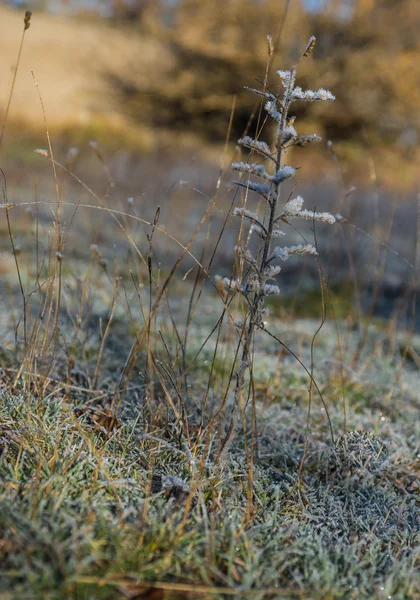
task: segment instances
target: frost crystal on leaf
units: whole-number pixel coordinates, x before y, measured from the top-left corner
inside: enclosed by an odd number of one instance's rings
[[[251,252],[247,249],[240,246],[236,246],[234,249],[238,256],[256,268],[258,267],[256,259],[254,257]]]
[[[321,88],[317,91],[307,90],[303,90],[298,86],[292,91],[292,100],[299,100],[312,102],[313,101],[335,101],[335,96],[329,91]]]
[[[284,87],[288,87],[290,83],[291,79],[291,75],[292,75],[290,70],[277,70],[276,72],[279,77],[283,80],[283,83]]]
[[[331,213],[325,212],[320,213],[308,210],[306,209],[299,212],[298,216],[304,219],[309,220],[314,220],[331,224],[334,224],[336,221],[335,217]]]
[[[294,176],[296,172],[294,168],[290,166],[286,166],[280,169],[279,169],[275,175],[269,177],[270,181],[275,184],[278,184]]]
[[[235,216],[239,216],[250,220],[261,226],[262,226],[262,224],[257,214],[242,207],[238,207],[234,209],[232,214]]]
[[[270,195],[270,187],[268,184],[264,184],[256,183],[251,181],[243,182],[234,180],[236,181],[232,182],[241,187],[252,190],[268,199]]]
[[[335,97],[330,91],[323,88],[320,88],[317,93],[318,96],[321,101],[333,101],[336,99]]]
[[[161,484],[162,482],[162,490],[167,493],[169,493],[175,497],[181,494],[189,494],[189,488],[188,484],[183,481],[179,476],[173,475],[162,475]]]
[[[262,287],[262,292],[263,292],[265,296],[275,295],[279,295],[280,294],[280,290],[278,286],[269,284],[264,284]]]
[[[278,229],[274,229],[272,232],[272,238],[276,238],[285,236],[286,235],[283,231]]]
[[[243,137],[238,140],[238,144],[255,151],[267,158],[273,159],[269,146],[264,142],[255,140],[248,136]]]
[[[276,275],[280,273],[281,269],[281,267],[277,265],[275,266],[270,265],[270,266],[265,269],[264,272],[264,277],[266,280],[273,279]]]
[[[295,142],[295,145],[302,147],[306,146],[307,145],[315,143],[319,143],[323,139],[321,137],[315,134],[311,134],[313,135],[303,135],[298,137]]]
[[[228,290],[236,291],[242,293],[243,289],[241,284],[242,283],[237,280],[233,280],[229,278],[226,277],[222,279],[222,283],[224,287]]]
[[[255,233],[258,235],[264,239],[265,239],[266,235],[266,230],[261,227],[261,226],[256,224],[252,224],[250,229],[250,233],[256,232]]]
[[[301,211],[303,207],[304,201],[302,197],[300,196],[295,197],[295,198],[288,201],[284,209],[284,212],[288,215],[292,215]]]
[[[277,108],[278,102],[277,100],[269,100],[265,105],[265,109],[270,116],[276,121],[280,124],[281,123],[282,117],[281,113],[279,112]]]
[[[252,292],[257,293],[260,291],[260,284],[258,279],[256,275],[251,275],[249,278],[247,285],[247,290]]]
[[[295,129],[292,125],[290,125],[284,129],[280,129],[278,130],[277,139],[283,145],[296,138],[297,137],[297,133]]]
[[[275,247],[269,260],[280,259],[286,261],[292,255],[304,255],[302,254],[316,255],[318,254],[315,247],[309,244],[305,245],[299,245],[287,247]]]
[[[246,86],[244,86],[245,89],[263,97],[271,99],[275,101],[276,99],[276,97],[271,93],[260,90]]]
[[[269,175],[268,175],[264,166],[259,164],[249,163],[238,162],[232,164],[232,169],[240,172],[252,174],[265,179],[269,180]]]
[[[334,215],[335,221],[341,223],[348,223],[348,219],[339,213],[337,213]]]
[[[285,206],[283,210],[283,216],[288,217],[299,217],[308,220],[314,220],[331,224],[334,224],[336,221],[335,217],[331,214],[327,212],[316,212],[304,209],[303,208],[303,204],[304,202],[302,196],[297,196],[297,197],[289,201]]]

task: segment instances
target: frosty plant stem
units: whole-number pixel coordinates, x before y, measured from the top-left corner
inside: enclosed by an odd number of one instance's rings
[[[245,375],[250,365],[252,343],[255,330],[264,328],[264,319],[268,314],[268,310],[264,306],[266,296],[277,295],[281,292],[277,285],[268,282],[275,279],[281,269],[279,265],[274,264],[279,260],[287,260],[291,255],[304,254],[317,255],[316,247],[308,244],[293,246],[274,246],[274,241],[286,234],[278,228],[281,222],[287,222],[292,218],[300,218],[334,224],[335,218],[331,213],[320,213],[303,209],[303,199],[299,196],[289,200],[280,208],[282,183],[295,175],[295,168],[283,164],[284,153],[292,146],[304,146],[321,141],[318,135],[298,135],[293,125],[296,118],[289,116],[290,107],[294,101],[332,101],[336,98],[327,90],[321,88],[317,91],[303,90],[295,85],[296,75],[296,66],[287,71],[276,71],[281,81],[281,88],[277,95],[265,90],[249,89],[266,100],[265,109],[269,117],[277,123],[275,141],[271,147],[266,143],[247,136],[237,140],[240,146],[263,158],[260,163],[246,162],[237,162],[232,165],[233,170],[248,175],[248,180],[234,181],[238,185],[261,196],[267,206],[266,215],[264,219],[243,207],[234,209],[233,214],[250,223],[250,232],[258,235],[261,241],[256,257],[245,247],[240,246],[235,249],[239,258],[248,265],[248,273],[242,281],[226,278],[221,281],[226,289],[235,293],[240,293],[246,300],[247,310],[244,322],[240,323],[242,351],[239,365],[235,374],[236,380],[233,405],[230,423],[219,450],[219,457],[226,452],[228,447],[238,430],[239,410],[245,383]],[[315,38],[311,37],[302,57],[309,57],[315,45]],[[254,176],[260,179],[262,183],[252,181],[249,176]],[[263,163],[270,165],[267,171]]]

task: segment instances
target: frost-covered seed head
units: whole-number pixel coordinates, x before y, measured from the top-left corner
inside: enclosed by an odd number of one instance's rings
[[[274,54],[274,46],[272,38],[270,35],[267,35],[268,51],[268,55],[271,59]]]
[[[315,36],[311,36],[306,47],[303,57],[308,57],[312,52],[315,46],[316,42],[316,38]]]

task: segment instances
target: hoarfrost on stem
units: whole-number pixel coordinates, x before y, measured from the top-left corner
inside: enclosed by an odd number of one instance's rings
[[[239,139],[238,144],[252,152],[260,155],[267,165],[244,162],[236,162],[232,165],[233,169],[249,176],[247,181],[234,181],[240,187],[255,192],[266,201],[263,218],[244,207],[237,208],[233,211],[233,215],[250,222],[250,233],[255,232],[260,238],[256,256],[242,246],[236,248],[237,255],[241,258],[240,264],[243,269],[243,262],[247,262],[246,273],[242,281],[224,278],[223,283],[228,290],[240,292],[246,301],[246,314],[241,320],[243,327],[241,331],[241,351],[235,376],[236,382],[231,422],[219,450],[219,456],[225,452],[228,444],[240,424],[239,413],[240,401],[245,383],[245,373],[249,367],[254,334],[256,329],[265,327],[264,318],[268,315],[263,303],[266,297],[280,294],[278,285],[267,282],[275,279],[280,271],[280,266],[271,264],[276,260],[285,260],[294,255],[317,255],[317,249],[310,244],[271,248],[274,240],[285,235],[278,227],[279,220],[287,224],[289,218],[297,217],[330,223],[334,223],[336,219],[331,213],[311,211],[303,208],[303,198],[297,196],[280,207],[282,184],[296,175],[296,170],[293,166],[284,164],[284,158],[288,149],[293,146],[303,146],[318,142],[322,139],[316,134],[299,135],[294,126],[295,117],[288,115],[293,101],[332,101],[336,97],[329,91],[321,87],[317,91],[305,90],[295,85],[296,75],[296,66],[287,70],[278,70],[277,74],[281,81],[281,88],[277,95],[265,89],[246,88],[265,99],[264,109],[277,126],[272,146],[261,140],[246,136]],[[315,45],[315,38],[311,36],[302,57],[306,58],[311,54]],[[252,182],[252,175],[264,179],[265,183]]]

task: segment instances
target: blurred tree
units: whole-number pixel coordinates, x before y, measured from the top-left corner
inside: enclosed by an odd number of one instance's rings
[[[361,131],[369,130],[371,143],[385,144],[397,141],[405,148],[416,143],[420,128],[420,63],[418,59],[420,51],[420,1],[413,0],[323,0],[323,4],[308,9],[307,0],[299,2],[272,0],[181,0],[172,6],[171,26],[163,17],[165,2],[160,3],[160,13],[155,10],[153,19],[145,19],[141,33],[162,41],[167,59],[156,65],[156,70],[147,74],[133,60],[124,72],[110,74],[113,85],[122,94],[127,112],[134,117],[165,127],[200,132],[215,140],[225,137],[233,97],[237,96],[234,134],[242,134],[254,101],[242,85],[259,86],[264,78],[267,60],[267,33],[275,40],[281,34],[273,67],[295,64],[300,58],[302,50],[310,34],[318,37],[313,59],[319,63],[314,69],[312,61],[302,61],[299,70],[299,85],[313,89],[322,86],[332,90],[338,100],[328,112],[315,104],[295,107],[299,116],[318,126],[318,131],[336,140],[343,139],[359,144]],[[279,83],[273,72],[268,81],[274,88]],[[285,26],[281,28],[287,10]]]
[[[145,36],[150,34],[162,41],[167,51],[167,60],[158,64],[158,70],[147,74],[133,60],[124,72],[120,71],[110,74],[112,86],[122,94],[127,112],[133,116],[139,115],[155,126],[171,127],[178,130],[202,133],[212,140],[219,140],[225,137],[233,101],[236,96],[234,134],[241,135],[248,121],[250,110],[255,102],[254,97],[244,90],[244,85],[257,86],[262,85],[255,77],[264,78],[267,60],[267,34],[276,37],[286,9],[290,3],[286,0],[279,4],[278,0],[226,0],[222,2],[211,0],[180,0],[173,8],[172,18],[168,27],[168,19],[161,16],[168,13],[162,2],[161,12],[140,29],[140,33]],[[303,37],[300,48],[306,44]]]
[[[316,55],[320,62],[325,75],[323,82],[334,91],[337,97],[334,111],[329,111],[327,127],[330,133],[336,137],[352,137],[360,132],[361,127],[367,127],[379,143],[393,142],[402,135],[406,139],[414,139],[414,135],[407,136],[407,131],[420,132],[420,119],[418,109],[420,98],[420,39],[418,35],[420,24],[420,3],[416,0],[355,0],[353,16],[349,21],[333,18],[330,13],[311,14],[309,18],[309,28],[318,39]],[[306,72],[306,82],[310,85],[312,81],[311,73]]]
[[[132,22],[136,21],[142,18],[144,14],[152,4],[153,0],[112,0],[113,7],[113,11],[116,18],[122,20]]]

